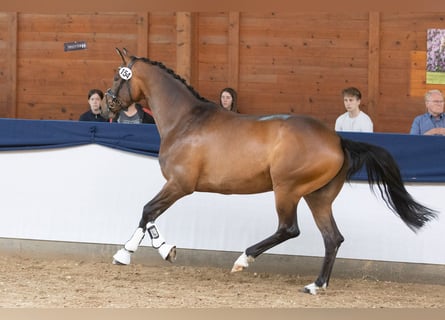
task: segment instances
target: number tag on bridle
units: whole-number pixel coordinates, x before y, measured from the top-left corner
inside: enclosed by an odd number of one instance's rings
[[[121,67],[119,71],[119,75],[123,80],[127,80],[131,79],[132,75],[132,72],[130,68],[126,67]]]

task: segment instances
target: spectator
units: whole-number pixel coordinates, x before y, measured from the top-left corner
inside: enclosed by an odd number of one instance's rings
[[[357,88],[353,87],[349,87],[342,91],[344,105],[347,112],[341,115],[336,119],[335,128],[336,131],[344,131],[367,132],[373,132],[373,123],[371,119],[367,114],[360,110],[361,96],[361,92]]]
[[[419,135],[445,135],[445,126],[444,103],[444,98],[442,92],[439,90],[431,90],[426,93],[424,99],[427,112],[423,114],[418,116],[414,119],[411,127],[410,134]]]
[[[235,112],[238,112],[237,107],[237,94],[235,90],[232,88],[228,87],[221,90],[220,95],[220,106],[221,106],[227,110]]]
[[[155,124],[154,118],[151,115],[149,110],[144,108],[138,103],[133,103],[125,110],[121,110],[118,115],[113,121],[114,122],[130,124],[134,124],[147,123]]]
[[[101,90],[97,89],[91,89],[88,94],[88,101],[90,109],[84,113],[80,115],[79,121],[90,121],[103,122],[107,122],[108,120],[101,116],[101,102],[104,97],[104,93]]]

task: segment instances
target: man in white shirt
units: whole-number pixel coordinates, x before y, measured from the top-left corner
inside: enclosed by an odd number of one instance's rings
[[[335,131],[344,131],[367,132],[373,132],[373,123],[370,117],[362,111],[360,109],[361,97],[361,93],[356,87],[350,87],[342,90],[344,105],[347,112],[346,112],[338,117],[335,124]]]

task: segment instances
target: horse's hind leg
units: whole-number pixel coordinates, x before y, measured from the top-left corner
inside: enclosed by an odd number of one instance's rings
[[[112,263],[128,265],[131,259],[131,254],[136,251],[144,237],[146,230],[150,237],[152,242],[152,247],[158,250],[163,259],[173,262],[176,255],[176,247],[172,245],[167,244],[156,226],[154,222],[160,215],[179,199],[185,195],[185,193],[173,183],[167,182],[159,193],[149,202],[144,207],[142,217],[139,223],[139,227],[135,231],[130,239],[125,243],[124,248],[120,249],[113,257],[114,259]]]
[[[344,239],[337,227],[332,212],[332,203],[340,191],[344,181],[339,175],[326,186],[304,197],[304,198],[312,212],[315,221],[323,237],[325,249],[325,255],[321,271],[318,277],[314,283],[305,286],[304,291],[307,293],[316,294],[319,289],[325,289],[328,285],[331,274],[338,250]]]
[[[246,249],[244,253],[236,260],[232,268],[232,272],[242,271],[244,268],[248,267],[249,263],[254,261],[255,258],[269,249],[291,238],[297,237],[300,233],[296,215],[296,210],[299,199],[295,200],[288,200],[290,194],[286,193],[282,193],[275,191],[276,206],[278,214],[279,220],[278,228],[273,235]]]

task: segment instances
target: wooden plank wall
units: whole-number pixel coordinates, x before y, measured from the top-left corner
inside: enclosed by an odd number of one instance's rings
[[[445,85],[426,85],[426,29],[435,28],[445,29],[445,13],[423,13],[381,13],[381,21],[380,66],[379,103],[376,112],[379,128],[382,131],[408,132],[411,126],[412,119],[418,114],[426,112],[424,100],[424,93],[430,89],[441,89],[445,94]]]
[[[426,30],[430,28],[445,28],[445,13],[398,13],[376,12],[328,13],[312,12],[280,13],[198,12],[170,12],[71,14],[0,13],[0,117],[13,117],[31,119],[76,120],[82,112],[88,109],[87,94],[89,89],[95,87],[105,90],[110,86],[113,75],[120,62],[114,47],[125,47],[135,54],[160,61],[188,80],[201,94],[211,100],[218,101],[219,90],[229,85],[238,91],[240,112],[253,114],[272,113],[298,113],[314,115],[333,127],[336,117],[344,111],[340,90],[347,86],[357,86],[363,93],[363,110],[373,118],[376,132],[408,132],[413,118],[424,111],[423,94],[427,89],[436,88],[444,90],[444,85],[429,85],[425,84]],[[87,41],[88,50],[64,52],[63,43],[73,41]]]
[[[251,14],[242,17],[241,26],[240,70],[241,112],[245,104],[253,106],[255,112],[262,113],[272,108],[278,112],[289,113],[301,113],[314,115],[333,125],[336,116],[344,111],[341,94],[341,90],[346,86],[353,85],[363,89],[363,93],[366,97],[368,50],[367,46],[368,34],[368,13],[342,14],[317,13],[281,14],[274,13],[265,15]],[[244,90],[248,93],[247,100],[243,100]]]
[[[138,34],[138,15],[134,13],[128,14],[95,14],[91,15],[81,14],[52,15],[38,14],[19,14],[18,25],[18,51],[17,118],[52,119],[78,119],[80,113],[88,109],[87,99],[87,93],[90,88],[106,89],[110,84],[116,68],[119,64],[119,58],[113,49],[117,46],[127,46],[132,52],[137,52]],[[86,41],[88,50],[64,52],[64,43],[72,41]]]
[[[17,74],[16,70],[17,64],[17,13],[12,13],[6,14],[0,12],[0,117],[7,117],[16,118],[16,94]]]

